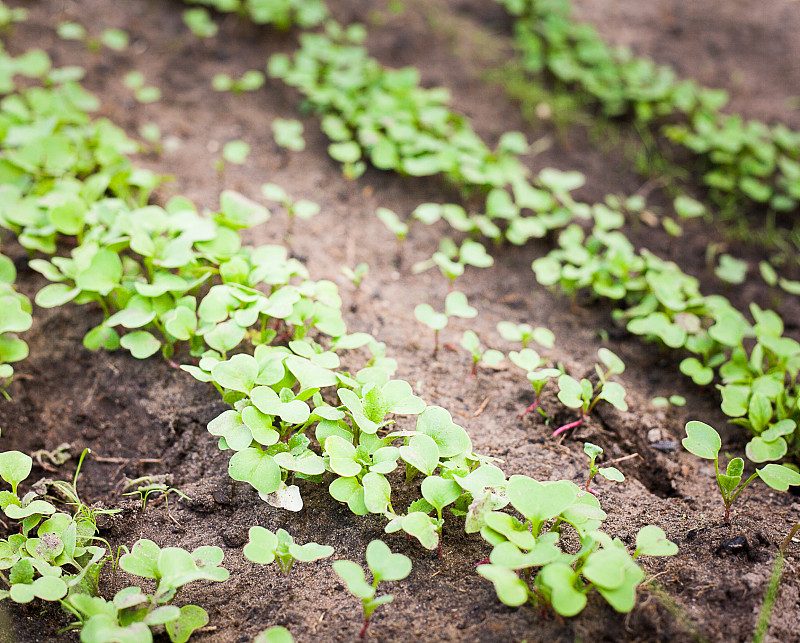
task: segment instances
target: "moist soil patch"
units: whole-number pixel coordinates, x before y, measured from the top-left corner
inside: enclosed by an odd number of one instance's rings
[[[466,535],[458,518],[447,516],[443,558],[399,534],[384,535],[381,517],[358,517],[329,497],[326,486],[300,482],[306,507],[296,514],[267,506],[252,488],[227,477],[227,458],[204,427],[225,408],[215,391],[156,357],[142,362],[122,353],[89,352],[80,345],[83,334],[101,320],[101,312],[85,307],[34,311],[34,327],[25,335],[32,351],[10,389],[14,401],[0,403],[4,449],[51,451],[68,442],[73,458],[62,466],[36,463],[31,478],[70,479],[82,448],[91,448],[78,484],[85,501],[123,510],[103,525],[101,535],[115,548],[148,537],[163,546],[221,546],[232,578],[223,584],[197,583],[181,591],[180,600],[204,606],[212,621],[191,640],[245,643],[271,625],[285,625],[298,641],[354,641],[361,626],[360,607],[325,561],[296,565],[289,580],[242,557],[249,527],[286,528],[297,541],[333,545],[334,557],[363,563],[366,544],[377,537],[414,561],[410,577],[389,587],[395,602],[375,612],[367,637],[379,641],[746,641],[751,637],[778,545],[800,514],[795,496],[770,492],[758,482],[743,493],[726,526],[711,466],[678,448],[686,420],[701,419],[724,431],[724,453],[743,455],[744,430],[726,426],[712,386],[700,391],[678,374],[678,355],[656,349],[612,326],[610,307],[581,305],[537,286],[529,263],[549,249],[551,241],[491,249],[496,263],[490,270],[470,270],[457,283],[481,313],[474,321],[454,323],[442,332],[443,349],[432,359],[433,336],[413,318],[416,303],[440,303],[448,290],[444,279],[432,272],[413,275],[409,267],[433,253],[445,228],[414,229],[401,250],[373,213],[382,205],[405,215],[423,201],[458,201],[458,194],[439,180],[408,179],[372,170],[356,181],[347,181],[326,152],[327,141],[295,92],[272,79],[259,91],[236,96],[211,90],[213,74],[263,69],[270,54],[295,48],[294,36],[256,27],[231,16],[220,18],[219,36],[199,42],[181,22],[182,4],[168,1],[41,0],[5,40],[12,55],[34,46],[46,49],[57,65],[80,64],[88,70],[83,84],[101,98],[100,113],[134,135],[144,123],[156,122],[165,136],[163,152],[139,157],[138,164],[175,178],[157,192],[158,203],[181,193],[208,210],[216,207],[220,189],[232,189],[259,200],[261,183],[275,182],[297,197],[319,201],[323,212],[295,231],[287,242],[315,278],[339,283],[351,331],[370,331],[398,361],[398,371],[428,403],[446,407],[469,433],[477,452],[501,459],[506,473],[585,482],[584,440],[601,445],[610,459],[639,454],[617,464],[627,477],[624,484],[595,480],[609,533],[630,544],[642,525],[658,524],[681,549],[674,558],[641,560],[652,579],[641,588],[636,609],[620,616],[595,594],[578,618],[564,619],[534,607],[507,608],[473,568],[491,549],[479,537]],[[532,139],[548,133],[526,125],[515,105],[483,77],[488,67],[511,55],[502,12],[478,2],[409,2],[401,16],[392,14],[382,3],[333,2],[336,18],[368,23],[370,52],[388,66],[417,65],[426,86],[444,85],[452,91],[454,108],[470,116],[477,131],[491,144],[506,130],[521,129]],[[574,418],[547,387],[541,401],[552,426],[536,413],[518,416],[533,400],[529,384],[516,368],[481,369],[471,378],[469,358],[458,345],[462,330],[475,329],[483,343],[506,351],[518,348],[501,340],[495,329],[502,319],[548,327],[556,334],[556,347],[543,353],[578,378],[589,374],[601,344],[617,352],[629,367],[619,379],[628,390],[628,413],[600,408],[575,432],[553,441],[552,428]],[[606,193],[633,193],[642,183],[618,155],[558,142],[530,161],[531,168],[578,169],[588,175],[582,198],[599,200]],[[71,620],[55,606],[0,604],[0,641],[77,641],[74,633],[58,633]],[[771,641],[800,641],[798,546],[792,543],[770,630]],[[132,38],[127,51],[90,53],[82,43],[58,40],[54,28],[64,19],[83,23],[95,38],[103,28],[124,28]],[[127,478],[162,473],[191,500],[152,499],[143,512],[139,501],[120,494]],[[650,243],[690,272],[707,275],[702,249],[712,239],[698,226],[689,245],[676,247],[653,234]],[[297,154],[277,147],[269,125],[277,117],[303,120],[307,149]],[[164,92],[160,103],[137,105],[121,78],[136,68]],[[224,142],[245,139],[252,151],[247,163],[218,174],[213,167]],[[248,233],[252,243],[283,243],[288,228],[285,215],[277,208],[270,222]],[[19,288],[31,298],[45,282],[25,266],[23,249],[8,243],[3,251],[19,261]],[[397,474],[393,506],[403,510],[420,492]],[[370,270],[358,291],[342,276],[341,267],[367,262]],[[651,397],[676,393],[688,398],[685,408],[655,409]],[[131,580],[108,566],[103,575],[108,596]],[[751,284],[726,294],[743,308],[759,288]],[[743,56],[734,37],[720,59]],[[797,317],[797,303],[787,302],[783,317]],[[678,48],[669,62],[691,65]],[[693,2],[713,16],[715,2]],[[776,17],[773,27],[783,35],[785,26]]]

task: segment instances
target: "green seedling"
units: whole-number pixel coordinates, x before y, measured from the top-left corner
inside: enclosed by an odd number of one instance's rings
[[[137,101],[141,103],[150,103],[159,101],[161,98],[161,90],[154,86],[145,85],[146,81],[143,73],[139,71],[132,71],[123,76],[123,83],[126,87],[134,92],[134,96]]]
[[[398,242],[398,246],[402,244],[409,231],[409,227],[407,223],[403,222],[394,211],[384,207],[381,207],[376,210],[376,214],[381,221],[392,234],[394,234]]]
[[[321,208],[317,203],[304,199],[294,200],[284,189],[277,185],[272,183],[263,184],[261,188],[262,193],[267,200],[280,203],[288,215],[288,222],[286,234],[286,239],[290,238],[292,234],[295,219],[308,220],[319,214]]]
[[[100,43],[108,48],[118,52],[126,49],[129,44],[129,36],[125,31],[113,28],[102,30],[100,37]]]
[[[7,518],[14,522],[14,534],[0,541],[0,568],[10,570],[8,576],[0,574],[9,589],[0,591],[0,599],[9,598],[16,603],[28,603],[35,598],[48,601],[60,601],[70,591],[97,593],[99,572],[106,559],[106,549],[94,545],[97,531],[96,518],[99,512],[87,510],[79,498],[75,486],[78,477],[71,483],[59,483],[67,500],[78,508],[74,515],[57,511],[55,506],[46,500],[38,498],[36,491],[30,491],[20,498],[18,494],[18,485],[30,474],[33,459],[18,451],[0,452],[0,477],[11,486],[11,491],[0,491],[0,507]]]
[[[11,364],[27,358],[28,352],[28,346],[24,341],[18,338],[15,334],[28,330],[32,325],[32,308],[29,300],[14,290],[13,285],[16,278],[16,270],[13,262],[0,253],[0,392],[6,399],[10,400],[10,396],[6,390],[12,380],[14,373],[14,369]]]
[[[202,546],[191,552],[175,547],[161,548],[152,541],[143,539],[136,542],[131,550],[120,558],[119,567],[132,575],[156,580],[156,591],[150,595],[137,587],[128,587],[119,591],[111,601],[81,593],[71,595],[62,602],[63,607],[79,619],[72,627],[81,629],[81,641],[88,643],[107,643],[111,641],[123,641],[133,643],[148,643],[152,640],[151,627],[164,626],[172,643],[186,643],[194,631],[206,625],[209,620],[205,610],[195,605],[187,605],[180,608],[169,604],[183,585],[200,580],[221,581],[227,580],[229,573],[219,566],[223,558],[223,552],[218,547]]]
[[[745,261],[737,259],[728,254],[720,255],[719,264],[715,269],[715,275],[721,280],[731,284],[740,284],[744,283],[748,269],[748,265]]]
[[[502,321],[497,324],[497,329],[499,333],[505,340],[515,342],[520,342],[525,349],[532,341],[546,348],[553,348],[555,341],[555,336],[549,329],[541,327],[533,327],[526,323],[516,324],[506,321]]]
[[[52,487],[56,489],[70,506],[74,507],[74,514],[77,519],[85,520],[96,528],[98,516],[107,516],[116,514],[121,512],[121,510],[111,510],[96,506],[91,507],[85,504],[81,499],[78,492],[77,484],[84,459],[88,454],[92,453],[90,449],[85,448],[80,455],[74,476],[72,482],[62,481],[56,481],[52,483]]]
[[[439,346],[439,332],[447,326],[450,317],[457,317],[465,319],[474,318],[477,314],[477,310],[468,304],[468,300],[464,294],[458,291],[452,291],[446,296],[445,303],[445,313],[437,313],[430,304],[421,304],[416,307],[414,312],[416,319],[434,331],[434,344],[433,357],[437,357]]]
[[[687,435],[682,442],[685,449],[697,457],[714,461],[717,485],[720,491],[725,509],[724,522],[729,525],[731,507],[741,492],[754,480],[758,477],[770,487],[780,491],[785,491],[791,486],[800,485],[800,474],[786,466],[771,463],[756,471],[742,483],[744,461],[739,457],[730,459],[725,474],[720,473],[719,462],[719,452],[721,448],[721,439],[718,433],[709,425],[699,421],[689,421],[685,428]]]
[[[682,396],[675,394],[668,397],[670,398],[660,396],[654,397],[651,401],[652,405],[657,408],[663,408],[671,405],[681,407],[685,406],[687,400]]]
[[[381,540],[373,540],[368,546],[366,552],[367,565],[374,579],[371,586],[366,580],[364,571],[360,565],[349,560],[334,561],[333,569],[346,585],[348,591],[357,598],[362,600],[364,622],[359,634],[361,640],[365,637],[373,611],[381,605],[391,602],[394,597],[390,594],[376,595],[378,584],[382,582],[390,582],[405,579],[411,571],[412,566],[409,558],[401,554],[393,554],[387,546]]]
[[[182,14],[182,18],[184,23],[196,37],[203,39],[213,37],[218,33],[218,28],[205,8],[199,7],[190,9],[184,10]]]
[[[483,245],[470,239],[465,240],[459,248],[450,238],[444,238],[440,243],[440,249],[428,260],[419,262],[412,267],[412,272],[419,273],[434,267],[438,267],[443,276],[447,277],[451,290],[454,286],[455,280],[463,274],[467,265],[483,268],[493,265],[493,259],[486,251]]]
[[[224,162],[240,165],[243,165],[246,161],[250,153],[250,146],[246,142],[239,140],[227,142],[223,147],[220,161],[217,163]]]
[[[227,141],[223,146],[220,157],[214,162],[213,166],[217,173],[221,185],[225,180],[225,174],[228,164],[238,165],[242,165],[246,162],[251,150],[250,145],[246,142],[241,140]]]
[[[605,400],[621,411],[626,411],[628,407],[625,401],[625,390],[620,384],[607,380],[610,376],[624,372],[625,366],[618,356],[606,348],[599,348],[598,356],[603,365],[595,364],[595,370],[598,376],[598,384],[594,384],[588,379],[583,378],[580,382],[565,374],[560,376],[558,380],[559,390],[558,398],[562,403],[571,408],[579,409],[580,413],[579,419],[560,427],[554,431],[553,436],[557,436],[568,430],[579,426],[600,400]]]
[[[511,351],[508,358],[517,366],[525,371],[527,377],[533,388],[535,395],[534,402],[522,411],[519,416],[520,420],[529,412],[536,410],[545,418],[548,418],[546,414],[539,404],[542,391],[549,380],[562,374],[562,370],[551,368],[540,368],[545,365],[545,362],[534,349],[524,348],[520,351]]]
[[[57,27],[56,31],[59,37],[64,40],[85,40],[87,37],[86,29],[80,24],[73,22],[65,22],[60,23]]]
[[[294,643],[294,639],[289,631],[285,628],[281,626],[273,626],[258,634],[254,640],[254,643]]]
[[[598,474],[610,481],[621,482],[625,479],[624,475],[615,467],[601,467],[595,464],[597,456],[603,453],[603,449],[596,445],[586,442],[584,445],[584,451],[589,458],[589,472],[585,488],[589,493],[595,493],[590,487],[591,482],[597,474]]]
[[[212,88],[216,91],[230,91],[236,94],[257,90],[263,86],[265,82],[265,77],[263,73],[257,70],[247,70],[240,78],[236,79],[224,73],[216,74],[212,79]]]
[[[394,234],[397,240],[397,248],[396,263],[399,267],[402,257],[402,249],[403,243],[409,232],[409,226],[406,222],[402,221],[394,211],[384,207],[379,207],[376,211],[376,215],[391,233]]]
[[[295,561],[307,563],[329,557],[334,553],[334,549],[329,546],[312,543],[301,545],[296,544],[290,534],[283,529],[279,529],[276,533],[259,526],[252,526],[249,531],[249,540],[243,551],[245,557],[249,560],[258,564],[267,565],[276,560],[284,577],[288,577]]]
[[[166,512],[169,514],[168,494],[173,493],[186,501],[192,499],[181,491],[168,485],[166,481],[170,476],[167,474],[150,474],[142,477],[127,481],[123,488],[123,495],[139,495],[142,504],[141,507],[143,513],[146,509],[147,501],[150,496],[154,494],[162,494],[164,499]]]
[[[477,334],[473,331],[467,329],[462,336],[460,344],[465,349],[471,354],[472,362],[470,378],[477,376],[477,365],[481,363],[491,368],[496,366],[506,357],[502,352],[494,349],[485,349],[481,344]]]
[[[584,493],[574,484],[565,480],[541,483],[525,476],[512,476],[505,485],[505,495],[524,520],[498,511],[484,510],[478,519],[481,536],[495,547],[488,561],[477,566],[478,573],[493,583],[499,599],[508,606],[519,606],[529,601],[548,604],[559,614],[568,617],[577,615],[587,604],[586,594],[594,587],[616,611],[631,612],[635,604],[636,588],[646,577],[635,561],[640,555],[667,556],[677,552],[677,548],[658,527],[650,526],[641,529],[636,539],[636,548],[632,557],[619,539],[612,539],[598,529],[606,517],[594,495]],[[558,545],[560,535],[567,524],[573,526],[582,546],[576,554],[567,554]]]
[[[272,129],[275,141],[279,146],[294,151],[301,151],[305,149],[305,141],[303,137],[303,126],[301,122],[297,120],[276,118],[272,123]]]
[[[357,292],[359,291],[363,278],[369,273],[369,266],[366,262],[361,262],[352,269],[347,266],[342,266],[341,271],[353,284]]]

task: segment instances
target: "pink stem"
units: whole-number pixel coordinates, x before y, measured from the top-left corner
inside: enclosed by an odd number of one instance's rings
[[[535,410],[538,405],[539,401],[539,396],[537,396],[534,402],[528,407],[519,415],[519,419],[521,420],[526,414],[534,410]]]
[[[582,416],[577,420],[567,424],[560,427],[553,432],[553,437],[556,437],[561,434],[568,430],[576,427],[580,425],[584,421],[584,417]]]
[[[359,636],[360,639],[364,639],[365,636],[370,622],[370,618],[366,618],[368,619],[365,619],[361,630]]]
[[[488,558],[486,558],[474,564],[474,568],[475,567],[485,564],[489,564],[490,563],[490,559]]]

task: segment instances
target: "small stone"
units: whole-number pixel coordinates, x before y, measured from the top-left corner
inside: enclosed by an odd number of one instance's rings
[[[717,549],[715,553],[719,555],[734,555],[749,552],[750,547],[746,537],[742,535],[723,541]]]
[[[658,442],[662,440],[662,431],[658,428],[653,428],[648,431],[647,436],[648,442],[653,443]]]

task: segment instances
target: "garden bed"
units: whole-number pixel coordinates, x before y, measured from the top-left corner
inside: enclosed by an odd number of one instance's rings
[[[384,535],[381,516],[356,516],[329,496],[325,486],[300,483],[306,507],[295,514],[262,503],[254,489],[227,476],[228,457],[207,433],[206,424],[226,408],[215,391],[157,357],[142,361],[123,353],[90,352],[80,345],[83,335],[102,320],[99,309],[71,306],[34,312],[34,327],[24,335],[31,349],[9,391],[14,401],[0,403],[4,448],[30,453],[69,442],[73,459],[49,472],[36,465],[31,477],[70,478],[82,448],[91,448],[78,484],[85,501],[122,509],[100,531],[114,548],[144,538],[189,549],[208,544],[222,547],[231,577],[226,583],[192,585],[179,598],[205,607],[211,620],[192,640],[244,643],[271,625],[285,625],[298,641],[352,641],[359,635],[359,606],[325,561],[297,566],[287,581],[272,567],[260,567],[242,557],[251,525],[286,529],[299,541],[333,545],[335,558],[362,561],[367,543],[378,537],[413,560],[411,576],[390,586],[395,602],[376,613],[367,636],[382,641],[615,641],[750,640],[779,543],[800,516],[796,495],[773,492],[757,482],[743,493],[726,526],[710,463],[693,458],[678,446],[686,420],[701,419],[724,432],[724,452],[743,456],[746,431],[726,425],[713,386],[700,389],[678,374],[679,357],[613,327],[610,306],[583,305],[538,286],[529,264],[551,248],[547,239],[519,247],[490,247],[496,265],[485,270],[469,269],[457,284],[481,314],[472,321],[455,320],[441,334],[443,346],[433,359],[433,334],[414,319],[415,304],[441,302],[449,286],[435,271],[412,274],[410,267],[435,252],[444,227],[413,229],[402,249],[374,214],[381,205],[407,216],[420,202],[459,199],[456,192],[438,179],[405,178],[371,169],[357,180],[347,180],[326,152],[327,141],[313,116],[299,113],[300,97],[277,79],[242,96],[212,91],[212,76],[263,68],[271,53],[293,51],[293,37],[228,16],[218,18],[220,34],[205,42],[194,37],[181,21],[182,4],[167,1],[66,3],[42,0],[5,39],[12,55],[33,45],[47,50],[55,64],[86,67],[85,87],[97,95],[104,115],[134,136],[144,123],[156,122],[164,136],[164,151],[140,156],[135,163],[175,178],[156,192],[157,204],[178,193],[213,211],[221,189],[232,189],[258,201],[262,183],[276,182],[291,194],[320,203],[321,214],[296,226],[289,245],[314,279],[328,279],[339,284],[349,330],[371,332],[399,362],[398,372],[426,402],[446,407],[469,434],[476,452],[501,459],[505,473],[585,483],[587,468],[582,442],[600,444],[610,459],[639,454],[616,465],[627,475],[624,483],[595,482],[607,518],[604,529],[628,544],[643,525],[659,525],[679,547],[678,556],[641,561],[651,580],[640,589],[637,607],[628,615],[618,614],[595,594],[581,615],[566,620],[543,609],[505,607],[473,567],[492,550],[477,534],[467,536],[454,516],[445,521],[442,558],[400,533]],[[379,4],[331,3],[338,20],[367,22],[370,52],[388,66],[413,65],[421,69],[423,86],[448,86],[454,107],[470,117],[477,132],[492,144],[506,130],[522,130],[532,139],[550,135],[554,145],[527,163],[536,170],[547,165],[588,175],[580,197],[592,203],[607,194],[634,194],[643,181],[627,168],[622,153],[591,149],[580,129],[563,141],[547,123],[534,133],[499,87],[485,81],[484,72],[510,54],[503,13],[474,3],[410,2],[398,17]],[[599,346],[608,346],[624,359],[629,412],[600,407],[575,432],[553,440],[552,429],[575,418],[556,398],[554,386],[546,388],[541,406],[554,420],[549,428],[538,414],[519,415],[534,399],[528,382],[517,367],[483,368],[470,377],[470,358],[459,345],[462,330],[473,329],[485,344],[506,351],[518,348],[499,337],[495,324],[505,320],[547,327],[556,335],[555,347],[542,353],[579,378],[590,374]],[[670,258],[744,309],[751,300],[770,303],[756,279],[732,290],[715,281],[703,258],[706,245],[722,237],[698,224],[676,244],[652,229],[638,235],[640,242]],[[72,620],[56,607],[5,603],[0,614],[0,640],[77,640],[74,634],[56,634]],[[799,641],[797,543],[791,545],[770,632],[775,641]],[[112,27],[126,29],[132,42],[124,52],[88,52],[83,43],[58,39],[53,28],[66,19],[83,23],[91,33]],[[191,499],[152,500],[142,512],[140,502],[120,494],[124,481],[149,474],[169,474],[169,484]],[[306,150],[292,153],[275,145],[269,124],[276,118],[299,118],[305,126]],[[162,100],[145,106],[136,102],[121,77],[136,68],[164,92]],[[46,281],[25,267],[25,250],[4,240],[3,252],[18,261],[18,288],[31,298]],[[270,221],[246,233],[253,244],[282,243],[287,227],[286,215],[275,207]],[[238,138],[252,146],[246,165],[214,170],[222,145]],[[418,484],[404,485],[396,470],[399,493],[392,501],[401,508],[419,495]],[[340,272],[365,261],[370,269],[358,291]],[[684,395],[685,408],[656,409],[652,397]],[[800,306],[787,295],[779,308],[785,320],[797,319]],[[746,112],[749,92],[732,87],[738,108]],[[115,591],[121,581],[108,564],[104,572]],[[740,254],[757,260],[761,249],[738,248]],[[753,113],[761,116],[760,97],[753,97]],[[788,335],[797,337],[797,326],[787,324]]]

